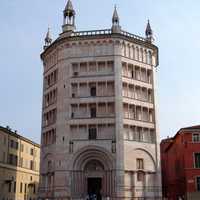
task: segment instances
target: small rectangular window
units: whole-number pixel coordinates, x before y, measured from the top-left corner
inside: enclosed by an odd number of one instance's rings
[[[197,191],[200,191],[200,177],[197,177],[196,182],[197,180]]]
[[[34,149],[32,147],[30,150],[30,155],[34,155]]]
[[[97,138],[97,129],[93,127],[91,128],[89,128],[89,140],[96,140]]]
[[[137,169],[141,169],[139,170],[144,169],[144,160],[143,159],[139,159],[139,157],[136,161],[137,165]]]
[[[92,97],[96,97],[96,87],[91,87],[90,90],[90,94]]]
[[[30,169],[33,170],[34,170],[34,163],[31,159],[30,164]]]
[[[9,153],[9,158],[8,162],[9,164],[17,166],[18,162],[18,157],[16,155],[10,154]]]
[[[73,74],[74,76],[78,76],[78,72],[74,72]]]
[[[91,118],[96,118],[96,107],[92,107],[91,109],[90,107],[90,114]]]
[[[34,183],[33,188],[33,192],[35,195],[36,191],[36,185]]]
[[[195,168],[200,168],[200,153],[195,153]]]
[[[48,170],[51,170],[52,168],[52,161],[48,161]]]
[[[200,134],[198,133],[194,133],[196,134],[193,134],[192,138],[193,136],[193,142],[200,142]]]
[[[144,181],[144,172],[140,171],[137,173],[137,181],[139,182]]]
[[[13,191],[15,194],[16,190],[16,180],[14,183]]]
[[[26,195],[27,189],[27,184],[25,182],[24,188],[24,192]]]
[[[135,73],[132,69],[131,74],[132,79],[136,78],[135,77]]]
[[[19,146],[18,142],[15,142],[15,149],[18,150],[18,146]]]
[[[10,147],[13,148],[14,146],[14,141],[12,140],[10,140]]]
[[[20,186],[20,193],[22,193],[23,189],[23,183],[21,181]]]
[[[14,156],[14,165],[17,166],[18,164],[18,156]]]
[[[8,191],[10,194],[12,187],[12,182],[9,182],[8,187]]]

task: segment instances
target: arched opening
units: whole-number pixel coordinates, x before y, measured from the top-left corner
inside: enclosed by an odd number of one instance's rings
[[[40,188],[44,188],[49,194],[52,194],[54,189],[55,179],[54,169],[55,171],[55,165],[53,161],[54,159],[53,160],[53,156],[52,154],[48,154],[43,157],[43,162],[44,164],[40,167],[42,168],[41,171],[42,171],[40,183]]]
[[[97,200],[100,200],[107,197],[111,197],[115,194],[114,188],[115,172],[113,169],[114,161],[112,155],[104,149],[91,146],[81,150],[74,156],[72,163],[71,183],[72,187],[72,194],[73,198],[85,198],[89,196],[92,197],[96,197]]]

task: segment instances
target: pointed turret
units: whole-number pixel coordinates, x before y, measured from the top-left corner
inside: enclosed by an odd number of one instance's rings
[[[67,4],[65,8],[65,11],[74,11],[73,6],[71,0],[68,0]]]
[[[119,17],[117,12],[117,8],[115,4],[115,6],[114,11],[112,19],[112,23],[118,25],[119,25]]]
[[[50,28],[49,27],[45,38],[45,42],[44,49],[48,47],[52,42],[52,40],[50,32]]]
[[[145,36],[146,34],[146,39],[151,42],[155,41],[154,40],[153,36],[153,32],[151,28],[150,22],[149,19],[146,27]]]
[[[114,11],[112,19],[112,32],[115,33],[120,33],[121,31],[120,23],[118,22],[120,22],[119,17],[117,10],[117,8],[115,4]]]
[[[73,6],[71,0],[68,0],[67,4],[63,12],[63,32],[71,32],[75,30],[75,16],[76,14],[74,8],[73,10]]]

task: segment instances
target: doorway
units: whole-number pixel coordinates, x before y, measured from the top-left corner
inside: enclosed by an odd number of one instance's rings
[[[102,178],[89,178],[87,179],[88,187],[88,192],[89,196],[93,195],[95,194],[97,198],[97,200],[101,200],[102,199],[101,196],[102,182]]]
[[[92,97],[96,97],[96,87],[91,87],[90,90],[90,94]]]
[[[96,107],[91,107],[90,110],[90,114],[91,118],[96,118]]]

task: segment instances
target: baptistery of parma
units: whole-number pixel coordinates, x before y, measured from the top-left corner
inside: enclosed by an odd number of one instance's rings
[[[82,31],[76,31],[75,22],[76,13],[71,1],[69,0],[63,12],[63,19],[62,32],[56,40],[52,41],[49,30],[46,36],[44,50],[41,55],[44,69],[42,122],[41,147],[41,155],[39,199],[74,200],[87,199],[90,195],[95,195],[97,200],[105,199],[156,200],[161,200],[160,154],[159,145],[159,136],[157,128],[156,117],[154,73],[158,63],[158,49],[154,44],[153,33],[148,20],[144,38],[127,32],[121,28],[118,13],[115,7],[112,19],[112,25],[111,29]]]

